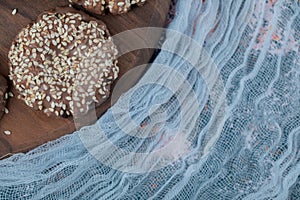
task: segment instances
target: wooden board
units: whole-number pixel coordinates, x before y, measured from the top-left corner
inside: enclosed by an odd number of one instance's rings
[[[9,100],[7,106],[10,112],[1,119],[0,124],[0,158],[19,152],[25,152],[38,146],[44,143],[58,138],[66,134],[72,133],[75,129],[74,123],[72,118],[47,117],[43,112],[35,111],[28,107],[20,100],[14,97]],[[35,20],[40,13],[46,10],[60,6],[68,6],[68,0],[0,0],[0,73],[7,77],[9,72],[8,65],[8,60],[7,56],[11,43],[20,30],[29,23]],[[144,6],[135,8],[126,14],[118,16],[106,15],[108,16],[97,16],[97,18],[103,20],[106,24],[109,30],[112,35],[135,28],[144,27],[162,27],[164,26],[170,3],[170,0],[148,0]],[[126,72],[134,67],[149,61],[153,53],[153,49],[145,49],[143,50],[133,51],[124,55],[119,58],[120,76],[124,75]],[[98,118],[111,106],[110,98],[106,102],[96,109]],[[145,72],[141,71],[130,81],[129,86],[134,84],[141,76]],[[9,130],[13,133],[8,136],[3,133],[4,130]],[[19,12],[15,15],[10,14],[15,7]],[[159,36],[153,37],[153,42],[158,43]]]

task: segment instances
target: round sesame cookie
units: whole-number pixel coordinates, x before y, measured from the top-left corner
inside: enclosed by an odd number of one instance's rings
[[[6,79],[1,75],[0,76],[0,120],[3,116],[5,111],[6,101],[7,97],[8,99],[7,94],[8,96],[7,92],[7,88],[8,88]]]
[[[118,52],[104,23],[72,8],[58,8],[54,10],[42,13],[38,18],[36,22],[27,26],[18,34],[11,47],[9,52],[10,78],[19,94],[18,98],[24,100],[27,105],[37,110],[43,110],[47,115],[68,116],[78,112],[82,113],[86,113],[95,103],[99,105],[109,96],[111,83],[118,77],[119,70],[116,58]]]
[[[136,5],[140,6],[144,4],[147,0],[69,0],[69,2],[75,5],[80,6],[86,10],[92,13],[97,14],[105,14],[106,10],[107,10],[114,15],[127,13],[131,8],[132,6]]]

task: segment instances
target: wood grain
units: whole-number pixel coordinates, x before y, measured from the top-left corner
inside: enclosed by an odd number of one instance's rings
[[[20,100],[14,97],[8,100],[7,106],[10,112],[1,119],[0,124],[0,158],[18,152],[25,152],[38,146],[44,143],[58,138],[66,134],[71,133],[76,130],[72,118],[49,117],[39,111],[35,111],[28,107]],[[0,73],[7,77],[9,72],[7,55],[11,44],[13,40],[20,30],[25,26],[36,19],[38,15],[44,11],[60,6],[68,6],[68,0],[1,0],[0,3],[0,57]],[[116,16],[109,15],[105,16],[93,16],[105,22],[111,34],[114,35],[130,29],[145,27],[162,27],[164,26],[170,3],[170,0],[148,0],[146,4],[142,7],[134,8],[127,14]],[[141,64],[147,63],[150,59],[153,53],[153,49],[144,49],[127,53],[119,58],[120,76],[124,75],[127,71]],[[96,109],[97,115],[99,118],[111,105],[110,97],[106,102]],[[141,71],[130,82],[128,86],[133,85],[141,76],[145,72]],[[5,130],[9,130],[13,133],[8,136],[2,133]],[[15,15],[10,14],[15,7],[19,12]],[[157,44],[159,36],[150,38]],[[93,123],[90,120],[86,123]]]

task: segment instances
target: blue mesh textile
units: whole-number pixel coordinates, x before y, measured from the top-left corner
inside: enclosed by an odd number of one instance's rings
[[[25,154],[17,154],[0,161],[0,200],[27,199],[181,199],[201,199],[205,200],[232,199],[264,200],[271,199],[300,199],[300,45],[300,9],[298,0],[252,0],[221,0],[211,1],[189,0],[178,0],[174,19],[169,25],[161,51],[148,71],[136,86],[121,97],[115,105],[92,126],[85,127],[69,135],[43,145]],[[91,146],[87,147],[81,137],[96,135],[100,129],[113,145],[124,152],[106,148],[107,140],[101,140],[95,144],[90,141]],[[190,37],[202,50],[196,51],[184,40],[176,40],[172,30]],[[166,51],[171,48],[180,51],[182,55]],[[145,167],[146,171],[135,171],[134,166]],[[161,66],[168,66],[168,70],[162,72],[157,69]],[[132,133],[148,135],[140,138]],[[96,158],[104,154],[103,160]],[[92,152],[98,148],[102,151]]]

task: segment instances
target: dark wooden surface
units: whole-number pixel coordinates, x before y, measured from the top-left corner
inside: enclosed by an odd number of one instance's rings
[[[38,146],[44,143],[58,138],[66,134],[72,133],[75,129],[73,118],[68,118],[48,117],[41,112],[35,111],[28,107],[20,100],[14,97],[9,99],[7,106],[10,112],[3,117],[0,122],[0,158],[19,152],[25,152]],[[7,56],[11,43],[20,30],[29,23],[35,20],[41,12],[60,6],[68,6],[68,0],[0,0],[0,73],[7,77],[9,72],[8,65],[8,60]],[[106,15],[108,16],[97,16],[97,18],[103,20],[106,24],[109,30],[112,35],[135,28],[144,27],[163,27],[165,22],[169,6],[171,0],[148,0],[144,7],[135,8],[126,14],[118,16]],[[129,70],[134,67],[149,61],[153,53],[153,49],[145,49],[143,50],[133,51],[124,55],[119,58],[120,76],[124,74]],[[98,118],[111,106],[111,102],[109,98],[106,102],[96,109]],[[141,76],[144,72],[141,72],[129,82],[128,86],[133,85]],[[10,14],[15,7],[19,12],[15,15]],[[3,133],[5,130],[9,130],[13,133],[8,136]],[[159,39],[159,36],[150,38],[156,43]]]

